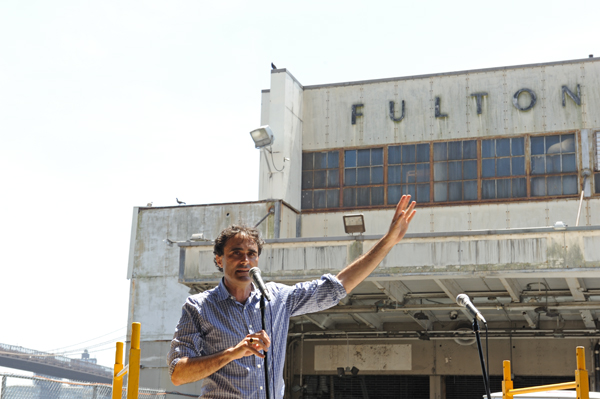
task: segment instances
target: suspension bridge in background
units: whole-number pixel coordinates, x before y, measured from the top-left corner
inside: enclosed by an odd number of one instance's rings
[[[0,343],[0,366],[33,372],[39,374],[74,380],[104,383],[112,383],[113,373],[113,369],[93,363],[84,359],[74,359],[59,355],[34,350],[17,346]]]

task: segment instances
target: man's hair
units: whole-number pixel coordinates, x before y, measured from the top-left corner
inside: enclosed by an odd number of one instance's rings
[[[213,252],[215,256],[214,261],[216,267],[221,271],[223,270],[217,263],[216,256],[224,256],[224,248],[228,240],[239,234],[241,234],[254,241],[258,248],[258,255],[260,256],[264,242],[260,235],[260,232],[256,228],[244,225],[231,225],[223,230],[215,240]]]

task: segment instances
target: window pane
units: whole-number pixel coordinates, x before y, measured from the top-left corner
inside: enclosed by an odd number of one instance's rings
[[[433,150],[434,148],[434,161],[440,161],[447,160],[447,143],[434,143]]]
[[[369,166],[370,164],[370,153],[371,153],[370,149],[363,149],[357,151],[357,165],[360,166]]]
[[[509,179],[504,179],[502,180],[497,180],[496,183],[497,194],[497,198],[510,198],[511,190],[511,180]]]
[[[522,137],[520,138],[512,138],[512,154],[513,156],[524,155],[524,138]]]
[[[388,164],[397,164],[401,163],[401,146],[392,146],[388,147]]]
[[[477,200],[477,181],[465,181],[464,184],[464,200]]]
[[[371,184],[383,184],[384,180],[383,171],[383,167],[373,167],[371,170]]]
[[[497,139],[496,142],[496,156],[500,157],[505,156],[510,156],[510,141],[509,137],[504,139]]]
[[[381,187],[373,187],[371,190],[371,205],[383,205],[384,203],[384,190],[383,186],[379,186]]]
[[[327,167],[327,153],[314,153],[315,157],[314,161],[315,169],[326,169]]]
[[[485,180],[483,181],[482,182],[482,199],[492,199],[496,198],[495,189],[496,180]]]
[[[574,154],[567,154],[562,156],[562,172],[575,172],[576,170],[576,158]]]
[[[326,191],[324,190],[315,190],[314,193],[314,207],[315,209],[319,209],[326,208]]]
[[[451,161],[453,162],[448,162],[448,168],[449,180],[453,181],[462,179],[462,162],[460,161]]]
[[[312,170],[313,168],[313,153],[303,153],[302,156],[302,170]]]
[[[437,202],[443,202],[447,201],[447,183],[435,183],[434,186],[434,201]]]
[[[526,188],[526,179],[524,178],[521,178],[517,179],[512,179],[512,196],[513,198],[517,198],[526,197],[527,193]]]
[[[477,179],[477,162],[476,160],[473,160],[469,161],[464,161],[463,164],[463,175],[464,179]]]
[[[357,205],[360,206],[369,206],[370,204],[370,188],[366,187],[362,188],[358,188],[357,191]]]
[[[450,182],[448,188],[449,186],[449,201],[458,201],[462,200],[462,182]]]
[[[495,140],[483,140],[482,143],[482,158],[490,158],[495,156]]]
[[[456,142],[449,142],[448,145],[448,159],[453,160],[463,159],[462,158],[462,143],[463,142],[460,141]]]
[[[412,183],[416,182],[416,175],[415,166],[414,164],[412,165],[403,165],[402,168],[402,183]]]
[[[547,185],[547,194],[550,195],[560,195],[562,194],[562,190],[561,177],[559,176],[549,176],[546,181]]]
[[[532,155],[543,154],[545,153],[544,146],[544,137],[531,137],[531,153]]]
[[[546,158],[546,172],[549,173],[560,173],[561,171],[561,156],[557,154],[555,155],[547,155]]]
[[[575,152],[575,144],[574,135],[572,134],[570,135],[563,135],[561,136],[562,144],[562,151],[563,153],[568,152]]]
[[[354,150],[347,150],[349,151],[345,151],[345,163],[344,165],[346,168],[351,167],[356,167],[356,151]]]
[[[417,162],[429,162],[430,160],[430,149],[429,144],[418,144],[416,149],[417,153]]]
[[[313,188],[313,172],[311,171],[303,171],[302,174],[302,189],[309,189]]]
[[[346,207],[354,207],[356,204],[356,189],[352,188],[348,188],[350,189],[344,189],[343,192],[343,206]]]
[[[413,145],[405,145],[403,146],[402,147],[402,163],[414,163],[416,160],[415,146]]]
[[[325,170],[314,171],[314,188],[325,188],[327,184],[327,171]],[[316,205],[316,196],[315,198],[315,207]]]
[[[338,168],[339,166],[339,152],[337,151],[332,151],[328,153],[328,168]]]
[[[512,170],[511,175],[513,176],[524,175],[525,173],[525,162],[524,157],[515,157],[511,159],[512,165]]]
[[[421,164],[417,164],[417,182],[428,182],[430,179],[430,164],[428,163],[423,163]]]
[[[330,208],[335,208],[339,207],[339,190],[327,190],[327,207]]]
[[[598,194],[600,194],[600,173],[596,173],[594,176],[594,188],[595,188],[594,192]]]
[[[357,184],[360,185],[366,185],[370,184],[370,169],[372,169],[367,167],[365,168],[358,168],[357,173]]]
[[[394,204],[398,203],[401,197],[401,187],[403,186],[395,185],[393,186],[388,186],[388,204]]]
[[[531,195],[534,196],[545,196],[546,194],[545,179],[544,177],[536,177],[531,179]]]
[[[339,187],[339,171],[337,170],[329,170],[328,173],[328,182],[327,187]]]
[[[531,158],[531,165],[532,163],[531,172],[533,174],[544,174],[545,172],[545,156],[537,156]]]
[[[388,166],[388,184],[394,184],[401,183],[401,166],[399,165],[395,165],[393,166]]]
[[[344,185],[349,186],[350,186],[356,185],[356,169],[345,169],[344,184]]]
[[[312,209],[312,191],[302,191],[301,202],[301,208],[304,209]]]
[[[371,149],[371,165],[383,165],[383,148],[374,148],[376,149]]]
[[[422,184],[417,186],[417,196],[416,201],[420,203],[430,202],[430,188],[429,184]]]
[[[563,176],[562,178],[563,192],[564,195],[571,194],[577,194],[578,192],[577,181],[577,176],[575,175],[570,175],[568,176]]]
[[[545,139],[545,146],[546,152],[547,154],[560,153],[560,147],[561,149],[560,140],[560,136],[556,135],[557,136],[546,136]]]
[[[448,180],[447,162],[442,162],[440,163],[434,163],[434,181],[444,181]]]
[[[495,159],[493,158],[491,159],[483,159],[482,162],[482,177],[484,178],[491,177],[495,176]]]
[[[464,141],[463,144],[463,159],[477,159],[477,141],[475,140],[470,140],[468,141]]]
[[[497,176],[510,176],[510,168],[511,164],[510,162],[510,158],[501,158],[497,159]]]

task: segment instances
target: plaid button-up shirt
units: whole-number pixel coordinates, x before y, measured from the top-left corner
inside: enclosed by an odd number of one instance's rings
[[[240,303],[227,291],[222,280],[214,289],[189,297],[183,307],[181,318],[176,328],[167,360],[171,375],[180,357],[193,358],[217,353],[236,345],[247,335],[260,331],[262,327],[260,304],[261,293],[255,286],[245,304]],[[269,384],[272,399],[283,399],[284,391],[283,373],[287,335],[290,317],[327,309],[337,304],[346,294],[344,287],[334,275],[326,274],[321,279],[289,286],[272,282],[266,284],[273,297],[273,301],[266,303],[266,324],[265,329],[271,340],[271,346],[268,352],[268,362],[270,378]],[[235,399],[266,399],[264,372],[264,359],[254,356],[248,356],[231,362],[212,375],[204,379],[202,389],[202,398]]]

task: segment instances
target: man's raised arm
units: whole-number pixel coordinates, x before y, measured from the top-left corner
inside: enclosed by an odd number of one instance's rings
[[[410,195],[403,195],[398,204],[388,232],[366,253],[342,270],[337,276],[344,287],[348,294],[368,276],[369,276],[390,251],[404,236],[415,213],[416,202],[410,202]]]

